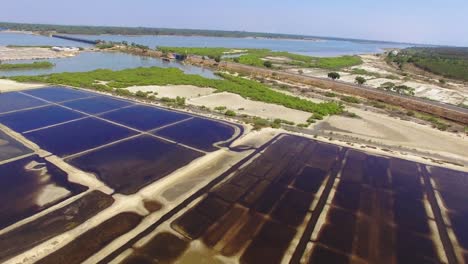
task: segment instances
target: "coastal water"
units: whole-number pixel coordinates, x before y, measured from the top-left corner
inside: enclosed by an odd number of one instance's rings
[[[38,46],[63,46],[84,47],[90,47],[93,45],[82,43],[61,39],[44,36],[38,35],[20,33],[0,32],[0,46],[6,46],[10,45],[25,46],[33,45]]]
[[[101,40],[121,42],[122,41],[132,42],[148,46],[152,48],[159,46],[194,47],[213,47],[270,49],[276,51],[285,51],[304,55],[324,57],[346,55],[377,53],[381,52],[387,48],[405,48],[409,45],[396,43],[342,40],[321,39],[313,40],[270,39],[260,38],[237,38],[215,37],[187,36],[135,36],[113,35],[81,35],[78,37],[93,40]]]
[[[313,56],[333,56],[376,53],[382,52],[386,48],[403,48],[408,46],[404,44],[348,40],[319,39],[313,40],[270,39],[258,38],[237,38],[215,37],[185,36],[134,36],[112,35],[77,35],[76,37],[93,40],[122,41],[146,45],[152,48],[159,46],[200,47],[254,48],[264,48],[276,51],[282,51]],[[197,74],[207,78],[218,78],[212,71],[200,67],[187,65],[176,62],[164,62],[160,59],[143,57],[121,53],[97,52],[83,52],[77,56],[69,58],[46,59],[56,65],[52,68],[46,69],[0,71],[0,76],[36,75],[66,72],[84,72],[102,68],[106,69],[119,70],[128,68],[157,66],[162,67],[176,67],[189,74]],[[29,34],[0,32],[0,46],[17,45],[40,45],[59,46],[92,47],[88,44],[55,38]],[[33,62],[27,60],[23,60],[10,63],[22,63]]]
[[[157,58],[142,57],[118,52],[83,52],[74,57],[49,59],[41,60],[39,61],[49,61],[56,65],[52,68],[27,70],[6,70],[0,71],[0,76],[36,75],[66,72],[84,72],[99,69],[105,69],[120,70],[129,68],[144,67],[151,67],[155,66],[167,68],[170,67],[178,68],[188,74],[196,74],[208,78],[218,78],[211,70],[200,67],[189,65],[185,65],[175,61],[169,62],[165,62]],[[10,61],[7,63],[31,63],[35,60],[19,60],[17,61]]]

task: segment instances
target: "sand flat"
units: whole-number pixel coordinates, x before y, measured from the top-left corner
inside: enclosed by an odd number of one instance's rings
[[[428,126],[413,123],[413,122],[401,120],[375,113],[352,108],[352,111],[363,119],[356,119],[339,116],[331,116],[324,122],[330,126],[332,131],[337,129],[336,133],[347,134],[354,137],[369,139],[386,144],[397,146],[401,145],[406,147],[429,151],[443,155],[450,156],[454,155],[458,158],[466,159],[466,151],[468,148],[468,138],[465,136],[457,136],[447,132],[442,132]]]
[[[27,89],[43,87],[45,85],[39,84],[35,84],[21,83],[11,80],[4,79],[0,79],[0,93]]]
[[[219,106],[224,106],[240,114],[245,114],[258,117],[275,119],[278,118],[298,123],[305,123],[307,119],[311,116],[311,113],[287,108],[283,106],[255,101],[249,100],[244,98],[239,95],[225,92],[222,92],[197,98],[191,99],[187,103],[201,106],[202,105],[211,108]]]
[[[26,47],[12,48],[8,47],[0,46],[0,61],[19,60],[47,59],[53,58],[57,58],[70,57],[75,56],[78,52],[55,51],[49,48],[33,47]]]
[[[197,97],[211,94],[217,90],[213,88],[199,87],[191,85],[171,85],[163,86],[151,85],[149,86],[134,86],[125,88],[134,93],[138,91],[147,92],[157,92],[157,97],[161,97],[176,98],[177,96],[182,97],[189,98],[193,98]]]

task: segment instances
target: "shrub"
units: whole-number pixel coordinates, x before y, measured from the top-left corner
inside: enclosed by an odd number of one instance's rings
[[[336,72],[330,72],[329,74],[328,72],[328,77],[334,80],[339,79],[340,79],[340,74]]]
[[[227,110],[225,113],[226,117],[227,116],[233,117],[236,116],[236,112],[235,112],[231,110]]]
[[[225,106],[218,106],[213,109],[216,111],[223,111],[227,109],[227,107]]]
[[[175,104],[178,106],[185,106],[186,104],[186,99],[185,97],[181,97],[177,96],[175,100]]]
[[[137,91],[135,94],[135,96],[142,98],[147,98],[148,94],[145,92],[141,91]]]
[[[357,98],[352,96],[345,96],[341,98],[342,101],[350,103],[359,104],[360,102],[361,101]]]
[[[271,61],[264,61],[263,65],[268,68],[272,68],[272,66],[273,66]]]
[[[336,94],[332,92],[326,92],[325,95],[327,97],[336,97]]]
[[[362,84],[366,83],[366,79],[365,78],[361,76],[358,76],[355,78],[355,82],[360,85],[364,85]]]
[[[258,130],[265,127],[269,127],[270,126],[270,122],[268,120],[258,117],[254,117],[253,121],[254,129],[254,130]]]

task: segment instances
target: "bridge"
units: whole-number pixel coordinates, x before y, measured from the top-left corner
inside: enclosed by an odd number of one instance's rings
[[[92,40],[86,39],[75,37],[63,35],[52,35],[52,37],[68,40],[84,43],[94,45],[98,44],[98,41],[96,40]]]

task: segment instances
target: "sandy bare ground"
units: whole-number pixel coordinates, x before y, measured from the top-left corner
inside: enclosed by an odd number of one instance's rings
[[[434,80],[431,79],[432,83],[421,80],[412,80],[410,81],[404,80],[404,76],[399,75],[388,65],[375,55],[360,55],[361,58],[364,64],[352,67],[339,72],[341,77],[340,80],[345,82],[354,83],[357,76],[361,76],[367,79],[366,85],[372,87],[377,88],[386,82],[391,82],[397,85],[405,85],[415,89],[415,96],[426,98],[442,102],[456,105],[468,102],[468,86],[461,84],[453,84],[451,88],[447,88],[434,84]],[[320,69],[290,69],[287,71],[296,73],[300,70],[302,70],[304,75],[323,78],[327,78],[327,74],[331,71]],[[353,69],[362,69],[372,73],[378,74],[382,77],[363,75],[356,75],[349,72]],[[387,78],[387,76],[394,76],[399,78],[397,79]]]
[[[27,89],[43,87],[45,85],[40,84],[36,84],[20,83],[15,81],[3,79],[0,79],[0,93],[14,91]]]
[[[245,114],[265,118],[274,119],[278,118],[298,123],[305,123],[307,119],[312,115],[307,112],[291,109],[282,106],[249,100],[244,98],[239,95],[225,92],[218,93],[188,100],[189,105],[190,104],[212,108],[220,106],[224,106],[234,111],[239,114]]]
[[[54,51],[49,48],[32,47],[28,47],[12,48],[0,46],[0,61],[21,60],[44,59],[56,58],[71,57],[77,55],[78,52],[60,52]]]
[[[343,134],[383,143],[388,145],[401,146],[412,149],[416,149],[429,152],[434,153],[459,160],[467,160],[468,139],[466,136],[451,134],[453,133],[439,131],[428,126],[417,124],[407,121],[397,119],[380,114],[365,111],[353,108],[352,111],[361,117],[361,119],[350,118],[339,116],[330,116],[323,124],[326,131]]]
[[[161,97],[176,98],[177,96],[184,97],[188,99],[202,96],[211,94],[216,91],[216,89],[210,88],[204,88],[191,85],[176,85],[160,86],[152,85],[150,86],[133,86],[126,89],[134,93],[138,91],[147,92],[155,92],[157,93],[156,97]]]

